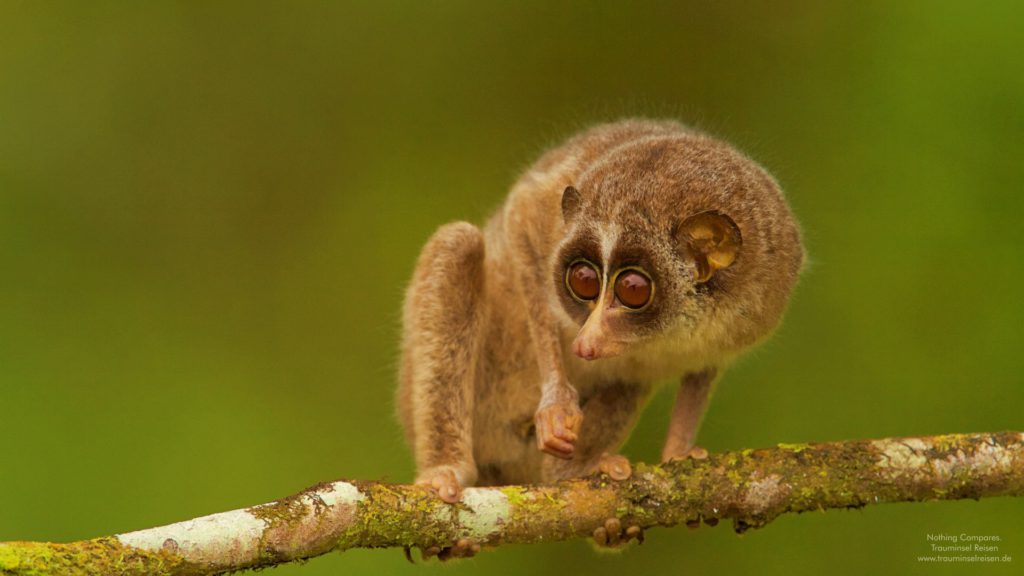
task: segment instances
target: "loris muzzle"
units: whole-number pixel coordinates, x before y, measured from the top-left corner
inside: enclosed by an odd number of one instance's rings
[[[459,500],[464,486],[549,482],[602,470],[618,477],[629,473],[629,462],[617,455],[656,383],[672,378],[680,385],[662,454],[663,461],[698,454],[693,442],[716,379],[733,358],[769,335],[779,323],[803,263],[799,230],[776,182],[763,168],[725,143],[672,121],[629,120],[593,127],[544,154],[515,184],[506,200],[482,229],[462,221],[443,226],[429,239],[420,256],[405,301],[398,409],[417,464],[417,480],[451,503]]]

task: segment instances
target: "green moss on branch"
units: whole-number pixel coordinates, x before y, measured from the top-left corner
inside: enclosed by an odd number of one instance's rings
[[[267,566],[350,548],[447,546],[463,537],[487,546],[557,540],[588,536],[610,516],[646,528],[732,519],[736,531],[763,526],[781,514],[833,508],[856,508],[875,503],[1024,495],[1024,436],[1019,431],[811,444],[781,444],[774,448],[713,454],[703,460],[686,460],[659,466],[638,465],[629,481],[615,482],[605,477],[591,477],[548,486],[515,486],[467,490],[462,504],[450,505],[417,487],[365,482],[320,484],[290,497],[269,504],[114,537],[64,544],[22,542],[0,543],[0,572],[3,576],[70,575],[196,575]]]

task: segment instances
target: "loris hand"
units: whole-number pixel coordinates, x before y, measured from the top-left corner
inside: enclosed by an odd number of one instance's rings
[[[538,449],[553,456],[565,459],[572,459],[574,451],[574,444],[577,439],[583,420],[583,414],[576,401],[563,401],[543,406],[535,413],[535,426]]]

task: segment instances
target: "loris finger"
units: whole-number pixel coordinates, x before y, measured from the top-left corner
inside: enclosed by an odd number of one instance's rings
[[[536,432],[538,449],[544,452],[560,458],[571,458],[574,448],[571,440],[560,438],[555,435],[551,429],[552,427],[549,422],[543,420],[538,423]]]
[[[571,458],[574,452],[574,448],[573,444],[552,436],[547,439],[541,444],[540,449],[544,452],[560,458],[568,459]]]
[[[577,440],[578,436],[576,432],[559,424],[556,424],[553,435],[557,438],[564,440],[568,442],[574,442]]]

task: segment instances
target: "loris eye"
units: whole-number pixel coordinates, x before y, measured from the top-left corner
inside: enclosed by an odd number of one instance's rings
[[[587,301],[596,299],[600,293],[600,276],[596,268],[590,263],[581,261],[573,264],[568,268],[566,282],[573,295],[578,299]]]
[[[635,270],[626,270],[619,274],[615,284],[615,293],[619,301],[628,308],[638,309],[644,307],[650,300],[652,292],[652,282],[648,277],[639,271]]]

